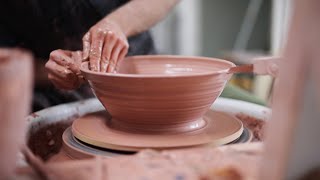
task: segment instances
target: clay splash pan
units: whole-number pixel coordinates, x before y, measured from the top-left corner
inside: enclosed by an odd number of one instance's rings
[[[232,62],[213,58],[158,55],[147,55],[145,56],[134,56],[128,57],[121,62],[117,69],[117,73],[100,73],[89,70],[87,61],[81,64],[81,71],[85,78],[89,83],[94,93],[103,105],[112,116],[112,126],[127,131],[135,131],[141,133],[182,133],[196,130],[203,127],[207,124],[202,118],[211,105],[221,93],[225,85],[231,76],[229,69],[235,66]]]

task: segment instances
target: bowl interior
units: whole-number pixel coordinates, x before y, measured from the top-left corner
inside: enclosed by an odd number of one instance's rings
[[[160,75],[165,76],[186,75],[199,74],[216,73],[225,72],[231,67],[235,66],[234,64],[228,61],[218,59],[201,57],[192,57],[176,56],[154,55],[146,55],[144,56],[134,56],[128,57],[118,64],[116,74],[121,75],[129,75],[136,76],[134,75],[156,76]],[[81,67],[81,70],[87,73],[90,73],[88,69],[88,62],[84,62]],[[109,74],[108,72],[103,74]]]

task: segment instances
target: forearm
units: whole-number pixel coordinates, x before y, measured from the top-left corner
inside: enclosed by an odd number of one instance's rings
[[[144,31],[150,28],[165,17],[169,12],[180,0],[131,0],[126,4],[119,8],[115,11],[104,18],[103,20],[116,22],[120,27],[127,37],[129,37]]]

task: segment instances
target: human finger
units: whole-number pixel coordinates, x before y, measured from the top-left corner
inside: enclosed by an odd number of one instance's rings
[[[103,50],[100,66],[101,73],[102,72],[106,72],[110,62],[111,54],[112,50],[114,47],[116,43],[116,37],[114,33],[110,31],[108,31],[108,32],[105,39]]]
[[[66,81],[74,81],[76,79],[73,72],[51,60],[49,60],[45,65],[45,66],[50,74],[53,76],[59,77],[60,79],[64,79]]]
[[[83,37],[82,41],[83,43],[83,60],[88,60],[89,56],[90,48],[91,37],[90,39],[91,36],[91,33],[89,32],[87,32]]]
[[[107,73],[108,71],[109,73],[113,71],[117,63],[119,54],[121,50],[121,46],[119,42],[119,40],[115,45],[113,49],[112,50],[110,61],[109,65],[107,69]]]
[[[68,90],[74,89],[74,83],[69,83],[65,81],[65,80],[58,77],[50,73],[48,75],[48,79],[50,79],[50,80],[56,88]]]
[[[128,52],[128,47],[124,47],[124,49],[123,47],[119,55],[118,61],[113,72],[116,73],[118,71],[118,67],[119,68],[121,63],[124,59]]]
[[[93,71],[99,72],[100,70],[100,64],[102,51],[105,34],[104,31],[99,29],[93,33],[92,32],[91,43],[91,47],[89,55],[90,65],[90,69]]]

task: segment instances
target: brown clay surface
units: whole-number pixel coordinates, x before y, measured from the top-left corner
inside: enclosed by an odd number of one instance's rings
[[[239,137],[243,131],[242,123],[236,118],[225,113],[209,110],[204,116],[203,118],[206,124],[202,129],[183,133],[170,134],[164,133],[147,133],[135,131],[124,131],[121,129],[116,129],[112,127],[112,120],[108,119],[105,112],[100,112],[87,115],[75,120],[72,125],[72,131],[73,135],[82,141],[96,146],[110,149],[134,151],[147,148],[157,149],[176,148],[207,144],[209,143],[213,145],[222,145],[231,142]]]
[[[94,92],[98,98],[111,115],[117,120],[118,124],[129,127],[128,129],[135,129],[140,131],[163,132],[185,132],[191,130],[192,128],[197,129],[201,128],[201,121],[196,127],[194,124],[209,108],[222,91],[231,74],[227,74],[229,68],[235,65],[228,61],[211,58],[175,56],[159,56],[136,56],[128,57],[119,64],[120,69],[115,73],[101,73],[88,70],[88,62],[82,63],[81,68],[82,73],[89,83]]]

